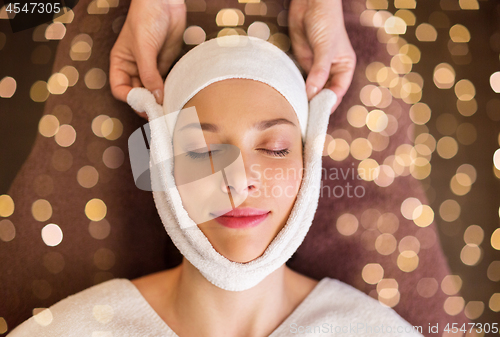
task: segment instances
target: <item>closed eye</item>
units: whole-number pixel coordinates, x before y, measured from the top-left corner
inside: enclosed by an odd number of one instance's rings
[[[220,151],[217,150],[215,151],[198,152],[190,151],[186,152],[186,155],[193,159],[204,159],[208,158],[210,154],[213,155]]]
[[[262,149],[258,149],[265,152],[266,154],[277,157],[283,157],[287,156],[290,152],[290,150],[286,148],[287,149],[276,150]]]

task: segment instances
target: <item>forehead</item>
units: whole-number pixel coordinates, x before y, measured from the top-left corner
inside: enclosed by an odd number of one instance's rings
[[[228,79],[211,84],[203,89],[187,102],[184,108],[195,106],[200,122],[223,123],[236,123],[253,122],[265,119],[284,118],[288,119],[299,126],[297,116],[291,104],[274,88],[262,82],[249,79]]]

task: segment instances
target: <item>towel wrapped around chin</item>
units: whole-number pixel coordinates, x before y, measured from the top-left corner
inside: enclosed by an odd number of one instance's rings
[[[157,104],[153,95],[145,88],[133,88],[127,98],[129,105],[137,111],[148,113],[151,140],[150,153],[151,186],[156,207],[166,230],[173,242],[187,260],[196,267],[207,280],[216,286],[229,291],[242,291],[253,287],[286,262],[301,244],[311,225],[317,207],[320,189],[323,146],[331,110],[337,99],[336,94],[325,88],[308,103],[303,77],[294,62],[279,48],[264,40],[243,36],[227,36],[206,41],[194,48],[181,58],[172,69],[165,80],[164,107]],[[295,204],[285,225],[260,257],[247,263],[234,262],[218,253],[184,208],[173,174],[173,151],[172,138],[176,121],[180,111],[188,101],[202,89],[213,83],[232,78],[249,79],[266,83],[284,96],[297,114],[304,143],[304,174]]]

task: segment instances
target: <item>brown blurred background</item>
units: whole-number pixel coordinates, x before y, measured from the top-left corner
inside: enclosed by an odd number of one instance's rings
[[[410,173],[424,184],[439,230],[440,240],[454,276],[450,281],[453,286],[441,285],[441,289],[460,289],[466,316],[475,322],[492,323],[500,321],[500,231],[499,227],[500,205],[500,150],[494,154],[500,147],[500,94],[500,37],[500,3],[496,0],[483,1],[469,0],[412,1],[408,0],[368,0],[356,10],[362,25],[379,27],[378,39],[393,57],[390,64],[372,63],[366,69],[366,76],[372,83],[359,92],[360,101],[368,110],[382,106],[387,92],[413,106],[410,115],[415,124],[408,137],[415,141],[414,152],[430,159],[430,163],[423,161],[418,164],[421,169]],[[13,34],[10,30],[4,6],[0,14],[0,183],[0,220],[8,215],[8,189],[31,149],[39,128],[45,100],[51,94],[66,89],[57,84],[47,87],[58,42],[64,35],[64,24],[71,23],[71,15],[66,16],[48,30],[48,24]],[[185,34],[185,42],[195,44],[200,38],[200,31],[191,27],[191,34]],[[391,84],[391,76],[407,76],[407,83],[399,81],[397,91]],[[187,1],[189,9],[200,13],[199,1]],[[70,87],[75,75],[69,67],[65,72]],[[244,13],[261,9],[255,5],[242,7]],[[356,123],[356,114],[364,114],[358,107],[358,111],[352,110],[352,125]],[[267,8],[272,9],[273,1],[263,1]],[[5,240],[0,221],[0,240]],[[88,27],[99,24],[87,22]],[[263,27],[253,26],[255,31]]]

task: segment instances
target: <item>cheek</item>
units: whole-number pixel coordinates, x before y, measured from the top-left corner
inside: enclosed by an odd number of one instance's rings
[[[219,187],[220,183],[220,178],[216,175],[211,175],[198,180],[194,180],[184,184],[180,183],[183,179],[178,179],[186,173],[182,171],[182,165],[176,165],[174,160],[174,176],[177,189],[181,198],[182,204],[185,209],[192,220],[197,224],[205,222],[211,219],[210,212],[216,210],[230,208],[231,206],[227,196],[222,193]]]
[[[300,159],[292,159],[283,164],[279,162],[273,165],[268,165],[262,173],[264,191],[266,198],[282,211],[289,211],[295,200],[302,180],[303,169],[301,157]]]

